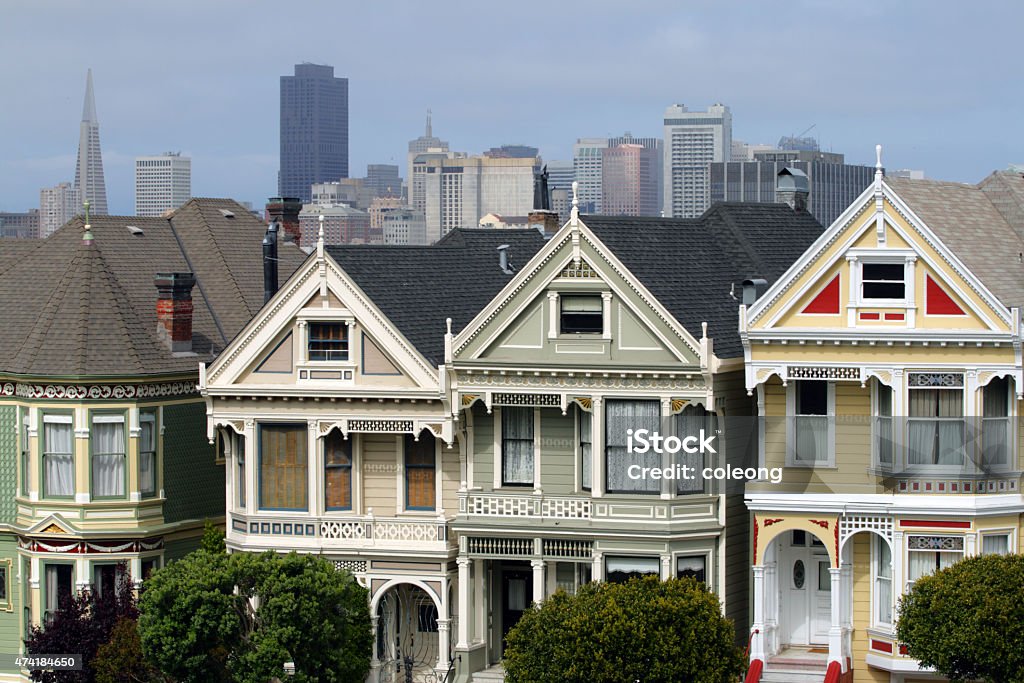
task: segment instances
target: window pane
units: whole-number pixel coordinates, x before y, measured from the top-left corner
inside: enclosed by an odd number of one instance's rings
[[[123,422],[94,422],[91,429],[92,464],[92,492],[95,497],[124,496],[125,476],[125,446]]]
[[[421,432],[418,442],[409,434],[405,439],[406,501],[407,508],[412,509],[431,510],[435,509],[436,457],[436,442],[434,436],[426,432]]]
[[[627,581],[631,578],[640,577],[646,575],[660,575],[660,561],[658,557],[607,557],[606,562],[606,579],[610,582],[621,583]]]
[[[351,440],[344,437],[339,430],[333,430],[324,440],[325,478],[325,508],[334,510],[351,509],[351,467],[352,463],[351,450]]]
[[[692,436],[699,438],[702,428],[707,433],[712,431],[711,418],[713,414],[708,412],[702,405],[687,405],[680,414],[673,416],[675,437],[682,439]],[[677,493],[682,494],[702,493],[704,489],[704,478],[699,475],[705,465],[704,454],[699,452],[693,453],[682,451],[672,456],[677,464],[691,468],[688,472],[693,473],[690,479],[680,477],[676,483]]]
[[[260,508],[307,510],[307,429],[304,425],[260,425]]]
[[[801,380],[796,382],[796,390],[797,396],[796,409],[797,415],[827,415],[828,402],[827,397],[828,386],[827,382],[818,380]]]
[[[628,443],[629,438],[628,431],[645,429],[651,432],[660,432],[661,411],[659,401],[642,401],[608,400],[606,404],[606,465],[607,487],[609,492],[648,493],[660,493],[660,481],[650,477],[633,479],[629,475],[630,465],[652,468],[661,466],[661,456],[651,448],[647,453],[630,453]]]
[[[308,344],[309,360],[314,361],[343,361],[348,360],[348,326],[343,323],[310,323]]]
[[[600,296],[575,296],[569,295],[560,297],[561,313],[561,333],[601,333],[603,329],[603,303]]]
[[[44,422],[44,494],[54,496],[72,496],[74,492],[73,453],[72,446],[73,438],[71,422]]]
[[[1004,555],[1009,554],[1010,550],[1009,542],[1010,536],[1006,534],[998,535],[983,535],[982,540],[982,554],[997,554]]]
[[[874,264],[864,263],[862,273],[863,297],[867,299],[905,299],[904,264]]]
[[[591,490],[592,486],[592,414],[578,407],[579,420],[581,456],[582,488],[586,490]]]
[[[706,582],[706,560],[705,556],[683,556],[677,558],[677,569],[676,574],[677,578],[690,577],[694,578],[698,581],[702,582]]]
[[[502,412],[502,440],[503,484],[533,484],[534,480],[534,409],[529,407],[503,407]]]

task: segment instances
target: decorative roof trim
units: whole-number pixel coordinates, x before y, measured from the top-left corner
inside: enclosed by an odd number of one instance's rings
[[[11,382],[0,383],[0,397],[13,397],[33,399],[83,400],[102,400],[107,399],[126,400],[198,395],[198,385],[193,381],[127,384],[62,384]]]

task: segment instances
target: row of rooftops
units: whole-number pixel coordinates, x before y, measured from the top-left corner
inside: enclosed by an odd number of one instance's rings
[[[139,377],[197,373],[198,363],[211,361],[264,306],[261,245],[266,225],[233,200],[194,199],[167,216],[158,218],[99,216],[91,218],[92,243],[82,241],[84,222],[80,216],[44,240],[0,240],[0,374],[72,378]],[[749,278],[775,282],[824,231],[811,215],[783,204],[721,203],[694,220],[586,215],[581,221],[693,336],[700,338],[704,322],[720,359],[743,354],[737,328],[738,284]],[[535,229],[458,229],[432,246],[332,245],[325,250],[433,366],[443,363],[446,319],[451,317],[454,334],[468,324],[545,244],[545,237]],[[885,181],[1008,308],[1024,304],[1024,174],[1006,171],[994,173],[977,185],[893,178]],[[158,273],[194,273],[191,352],[175,351],[158,330],[156,277]],[[281,283],[308,257],[292,242],[282,241],[277,258]],[[499,268],[497,248],[505,245],[511,269]]]

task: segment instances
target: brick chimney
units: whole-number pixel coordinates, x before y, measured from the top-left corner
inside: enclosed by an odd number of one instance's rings
[[[300,243],[301,232],[299,224],[299,214],[303,207],[301,199],[295,198],[270,198],[266,205],[266,216],[269,221],[279,220],[282,230],[281,238],[286,242]]]
[[[559,220],[559,214],[554,211],[546,209],[535,209],[529,212],[527,220],[529,227],[540,230],[545,236],[550,236],[557,232],[560,227]]]
[[[157,273],[153,281],[158,291],[156,307],[158,326],[157,333],[159,338],[165,342],[174,354],[186,354],[192,352],[192,337],[193,305],[191,291],[197,280],[192,272],[174,272],[172,273]]]

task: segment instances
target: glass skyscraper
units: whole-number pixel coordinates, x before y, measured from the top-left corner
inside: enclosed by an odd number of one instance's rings
[[[280,83],[280,149],[279,196],[300,198],[305,203],[311,202],[311,186],[315,183],[334,181],[349,177],[348,158],[348,79],[335,77],[333,66],[304,63],[295,65],[293,76],[282,76]]]

